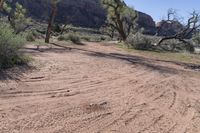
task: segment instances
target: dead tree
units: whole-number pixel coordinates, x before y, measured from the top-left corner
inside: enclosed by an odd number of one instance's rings
[[[195,11],[193,11],[190,15],[190,16],[187,22],[186,26],[184,26],[184,28],[180,31],[173,35],[164,37],[159,40],[158,45],[161,45],[161,43],[167,40],[172,39],[176,39],[184,43],[190,44],[185,40],[187,38],[196,31],[197,31],[200,26],[200,14]],[[170,18],[168,21],[169,22],[171,22]]]
[[[177,12],[176,10],[171,8],[172,9],[168,9],[167,15],[167,19],[164,19],[164,17],[160,23],[160,26],[159,26],[155,35],[156,36],[158,36],[160,33],[162,29],[162,27],[163,27],[168,24],[171,23],[178,22],[182,19],[178,17]]]

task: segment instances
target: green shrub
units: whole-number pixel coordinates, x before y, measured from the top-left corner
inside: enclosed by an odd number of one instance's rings
[[[68,36],[69,40],[73,42],[74,43],[80,43],[80,37],[76,34],[69,34]]]
[[[106,37],[102,36],[100,37],[101,41],[105,41],[106,39]]]
[[[58,38],[59,41],[63,41],[66,40],[67,42],[66,37],[67,36],[62,35],[61,34]]]
[[[74,33],[70,33],[66,35],[62,35],[58,37],[58,40],[61,41],[70,41],[74,43],[76,43],[76,44],[81,42],[79,35],[78,35]]]
[[[137,35],[133,35],[133,36],[128,38],[126,42],[129,47],[132,48],[139,50],[151,50],[155,49],[155,46],[153,44],[153,39],[144,35],[143,35],[139,33],[135,34]]]
[[[187,43],[180,42],[179,40],[175,39],[169,39],[171,40],[167,40],[162,43],[160,47],[164,50],[166,51],[179,52],[184,52],[182,51],[190,52],[194,52],[194,46],[192,41],[188,40],[186,40]]]
[[[111,41],[111,38],[107,36],[94,34],[89,34],[87,35],[81,34],[81,38],[80,36],[81,40],[82,40],[90,42],[91,41],[92,42],[96,42],[107,41]]]
[[[59,33],[62,31],[61,26],[57,24],[53,26],[53,31]]]
[[[81,39],[85,41],[90,41],[91,39],[90,38],[92,37],[86,36],[81,36]]]
[[[41,32],[40,34],[37,30],[33,30],[31,31],[33,35],[35,38],[39,38],[41,36]]]
[[[200,33],[196,33],[198,34],[193,35],[192,40],[195,44],[196,46],[200,47]]]
[[[20,50],[25,42],[25,40],[21,35],[17,35],[15,34],[13,29],[9,28],[11,27],[6,24],[2,23],[0,23],[0,56],[0,69],[5,68],[11,67],[16,64],[20,64],[24,63],[25,60],[24,60],[23,56],[19,50]]]
[[[34,32],[28,32],[26,35],[26,40],[30,42],[31,42],[35,41],[35,37],[33,33]]]
[[[32,29],[26,32],[26,39],[27,41],[32,42],[36,40],[36,39],[40,39],[42,36],[42,34],[37,31],[38,30]]]

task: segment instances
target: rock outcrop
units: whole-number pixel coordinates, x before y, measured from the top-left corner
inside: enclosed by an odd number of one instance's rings
[[[155,35],[156,33],[156,26],[155,22],[151,16],[147,14],[137,11],[138,13],[138,18],[137,23],[139,28],[143,28],[143,33],[146,34],[151,35]]]
[[[157,31],[157,35],[160,36],[170,36],[175,34],[183,29],[184,27],[180,22],[176,21],[168,22],[163,20],[163,21],[157,23],[156,25]]]

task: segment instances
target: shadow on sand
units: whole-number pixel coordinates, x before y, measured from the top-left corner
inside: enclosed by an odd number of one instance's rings
[[[23,65],[19,66],[16,66],[12,68],[4,70],[0,70],[0,81],[7,80],[14,80],[18,81],[21,79],[19,78],[23,76],[22,75],[28,71],[31,71],[36,69],[35,67],[27,65]]]
[[[126,61],[132,64],[140,65],[148,68],[154,71],[159,71],[157,72],[164,73],[175,74],[179,72],[184,72],[184,70],[182,70],[170,67],[169,66],[159,65],[161,63],[170,63],[184,68],[191,69],[187,66],[191,66],[196,64],[185,63],[172,61],[160,60],[154,59],[150,59],[148,58],[132,55],[128,54],[114,53],[110,53],[98,52],[86,49],[83,46],[82,48],[70,47],[54,43],[51,44],[58,47],[59,47],[59,51],[62,52],[70,52],[68,51],[76,52],[80,52],[83,54],[90,56],[94,56],[100,58],[114,59],[119,60]],[[54,49],[49,49],[49,51],[54,52],[58,52],[58,49],[54,48],[56,49],[52,48]]]
[[[153,71],[156,71],[160,73],[176,74],[182,72],[184,72],[184,69],[178,69],[163,65],[160,65],[160,63],[170,63],[175,65],[180,66],[184,68],[194,70],[193,67],[187,67],[190,66],[195,66],[194,64],[184,63],[180,62],[170,61],[161,60],[151,59],[143,57],[128,54],[114,53],[110,53],[98,52],[86,49],[85,48],[85,47],[78,48],[74,47],[70,47],[54,43],[51,44],[57,47],[55,48],[43,48],[38,51],[37,49],[33,48],[25,48],[27,53],[34,55],[38,55],[43,52],[52,52],[56,53],[73,52],[79,52],[88,56],[91,56],[100,58],[113,59],[117,60],[126,61],[129,63],[137,65],[143,66]],[[18,80],[22,74],[29,70],[33,69],[33,67],[27,66],[20,66],[22,67],[17,67],[17,69],[16,70],[0,71],[0,80],[4,80],[9,79]]]

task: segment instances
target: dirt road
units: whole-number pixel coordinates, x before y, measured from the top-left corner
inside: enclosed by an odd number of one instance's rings
[[[1,75],[0,86],[0,133],[200,133],[200,73],[185,69],[184,67],[174,62],[169,62],[161,61],[128,53],[111,45],[103,45],[92,43],[87,43],[87,45],[81,46],[76,46],[72,49],[55,48],[41,52],[30,49],[34,46],[29,46],[27,53],[32,55],[34,59],[33,64],[34,68],[14,77],[9,75]],[[16,71],[16,73],[21,73],[21,71]]]

